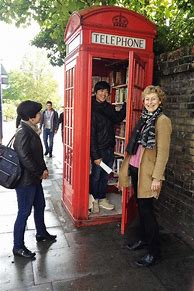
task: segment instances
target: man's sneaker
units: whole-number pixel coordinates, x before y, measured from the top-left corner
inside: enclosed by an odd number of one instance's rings
[[[109,203],[109,202],[105,197],[104,199],[100,199],[99,202],[99,207],[107,210],[113,210],[115,206],[113,204]]]
[[[93,205],[92,212],[95,213],[99,213],[100,212],[99,205],[99,201],[100,200],[96,199],[93,201]]]

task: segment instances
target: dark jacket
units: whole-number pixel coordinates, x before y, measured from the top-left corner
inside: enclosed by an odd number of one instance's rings
[[[55,131],[58,130],[59,123],[58,122],[58,113],[53,109],[52,109],[54,114],[53,115],[51,122],[52,126],[51,124],[51,131]],[[45,127],[45,114],[46,110],[44,111],[43,112],[41,117],[40,126],[40,130],[42,127],[42,125],[44,129]]]
[[[40,178],[45,170],[47,169],[43,156],[43,150],[41,141],[39,135],[29,126],[25,123],[21,121],[21,127],[16,134],[14,144],[13,146],[17,153],[23,170],[23,173],[21,178],[17,186],[18,187],[26,186],[28,185],[37,184],[41,182]]]
[[[58,121],[58,124],[62,123],[61,124],[61,130],[63,133],[64,121],[64,112],[60,113]]]
[[[116,111],[114,107],[109,103],[105,101],[105,102],[101,103],[97,101],[95,96],[93,96],[92,99],[92,104],[91,127],[91,159],[93,160],[100,159],[101,157],[100,150],[106,149],[111,147],[114,148],[115,144],[115,130],[114,125],[120,123],[125,118],[126,114],[126,103],[124,103],[121,110],[120,111]]]

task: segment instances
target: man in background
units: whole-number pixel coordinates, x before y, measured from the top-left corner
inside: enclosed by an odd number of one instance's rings
[[[49,153],[49,157],[52,158],[53,145],[54,139],[54,134],[57,132],[58,128],[58,114],[52,107],[52,103],[51,101],[47,101],[46,106],[46,110],[42,113],[40,125],[40,130],[43,126],[43,139],[45,148],[45,152],[44,154],[46,157]],[[49,140],[49,144],[48,142]]]

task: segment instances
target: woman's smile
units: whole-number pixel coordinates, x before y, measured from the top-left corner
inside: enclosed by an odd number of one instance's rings
[[[158,108],[161,103],[161,102],[157,94],[155,93],[151,93],[147,95],[146,95],[144,99],[144,106],[148,111],[149,112],[153,112]]]

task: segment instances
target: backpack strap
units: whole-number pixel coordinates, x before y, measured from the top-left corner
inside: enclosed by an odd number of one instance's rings
[[[13,142],[17,132],[21,130],[22,128],[23,127],[19,127],[17,131],[12,137],[8,143],[7,145],[8,147],[12,147],[13,146]]]
[[[10,140],[7,145],[7,147],[12,147],[13,146],[13,142],[15,137],[15,133],[14,135]]]

